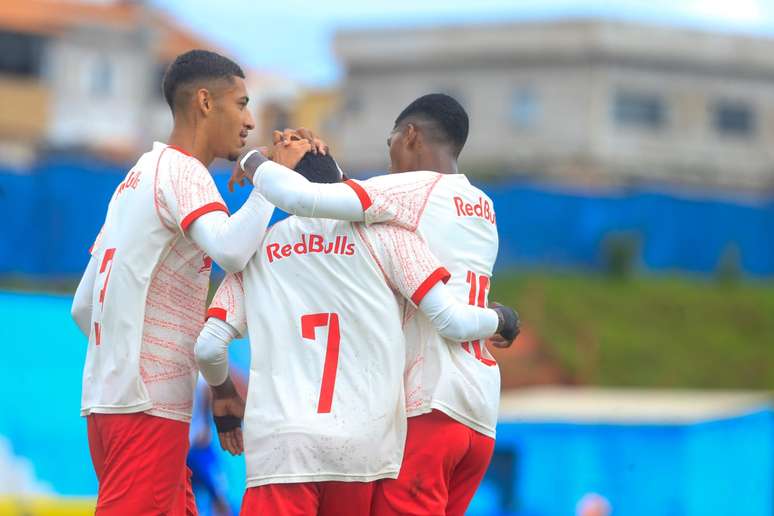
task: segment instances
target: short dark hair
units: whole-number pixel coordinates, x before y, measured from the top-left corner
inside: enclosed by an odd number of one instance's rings
[[[182,86],[188,85],[196,81],[219,79],[230,79],[235,76],[245,78],[245,74],[239,65],[230,59],[211,51],[197,49],[180,54],[168,67],[164,75],[162,86],[164,96],[173,113],[175,112],[175,106],[179,103],[178,94]]]
[[[302,175],[310,181],[316,183],[336,183],[342,181],[341,173],[333,157],[329,154],[324,155],[307,152],[295,167],[295,171]]]
[[[401,123],[410,119],[415,119],[429,123],[431,127],[428,131],[429,136],[439,142],[450,144],[457,157],[461,151],[467,139],[469,128],[469,119],[465,110],[459,102],[451,96],[440,93],[431,93],[418,98],[406,107],[395,120],[395,128]]]

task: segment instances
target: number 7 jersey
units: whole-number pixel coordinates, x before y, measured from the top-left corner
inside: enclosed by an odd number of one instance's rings
[[[291,217],[271,227],[260,248],[241,275],[229,275],[218,290],[207,314],[225,320],[241,334],[250,333],[251,360],[244,426],[244,440],[248,487],[277,483],[335,481],[370,481],[397,476],[402,459],[406,425],[403,377],[406,353],[402,328],[403,316],[439,281],[448,280],[448,275],[417,234],[389,225],[372,226],[328,220]]]

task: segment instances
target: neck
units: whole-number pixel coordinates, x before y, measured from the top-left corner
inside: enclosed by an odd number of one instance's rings
[[[195,127],[185,124],[178,124],[176,120],[175,125],[168,139],[168,144],[179,148],[196,158],[207,167],[211,164],[215,157],[213,153],[206,145],[206,140]]]
[[[424,170],[433,171],[444,174],[454,174],[458,173],[458,169],[457,160],[453,157],[444,149],[428,149],[419,157],[418,170]]]

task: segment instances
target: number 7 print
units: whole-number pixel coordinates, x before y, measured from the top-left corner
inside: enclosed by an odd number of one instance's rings
[[[103,286],[99,293],[99,297],[98,301],[100,305],[100,312],[104,306],[104,302],[107,286],[112,269],[114,256],[115,254],[116,248],[110,248],[105,251],[102,262],[99,269],[100,274],[107,272]],[[94,323],[95,337],[95,345],[99,346],[101,342],[101,326],[99,322],[95,321]]]
[[[303,339],[316,340],[315,329],[319,327],[328,326],[328,333],[321,386],[317,413],[331,413],[333,394],[336,379],[340,342],[339,318],[337,313],[316,313],[301,316],[301,330]]]

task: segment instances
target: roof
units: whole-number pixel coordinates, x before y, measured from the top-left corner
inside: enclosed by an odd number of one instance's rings
[[[471,62],[504,65],[539,63],[577,63],[582,60],[610,62],[616,64],[631,62],[681,68],[687,65],[709,72],[719,67],[774,73],[774,38],[753,36],[602,19],[565,19],[567,20],[454,25],[406,28],[393,28],[339,31],[336,35],[334,47],[346,65],[368,68],[397,66],[450,65]]]
[[[758,411],[772,409],[771,396],[766,392],[746,391],[641,390],[637,389],[614,389],[575,387],[538,387],[505,391],[501,397],[500,412],[500,422],[610,424],[687,424],[736,417]]]
[[[146,6],[141,2],[124,1],[92,2],[72,0],[3,0],[0,4],[0,30],[49,36],[54,36],[79,27],[96,25],[117,30],[132,30],[144,24],[149,24],[158,31],[159,37],[156,52],[160,60],[169,61],[179,54],[194,48],[216,49],[213,44],[187,30],[161,11]]]

